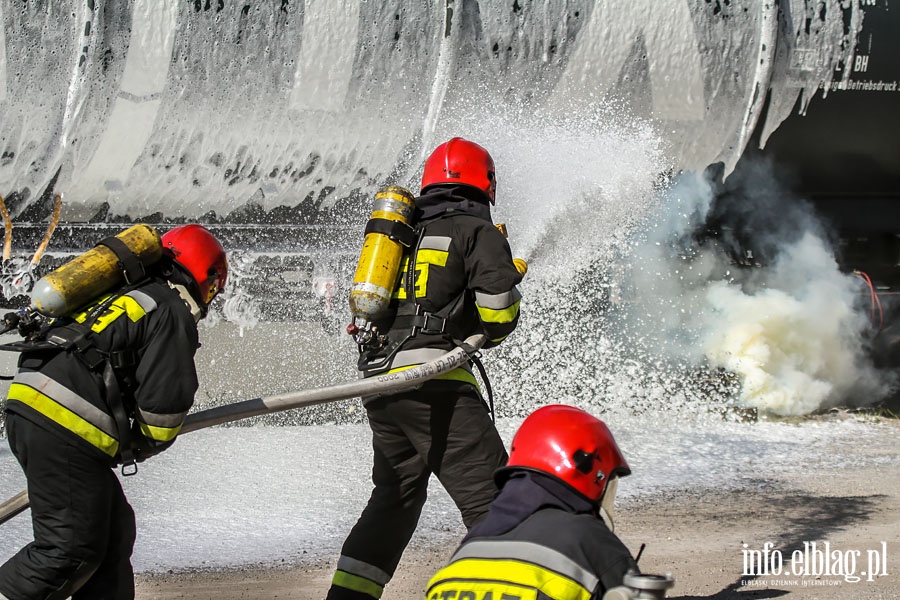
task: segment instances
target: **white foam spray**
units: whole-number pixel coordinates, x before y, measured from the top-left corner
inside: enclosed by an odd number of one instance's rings
[[[510,118],[505,127],[493,122],[489,130],[474,127],[465,133],[492,150],[497,161],[499,186],[496,220],[508,222],[513,253],[529,260],[531,268],[521,287],[525,295],[520,329],[487,359],[502,364],[490,369],[500,400],[498,411],[521,415],[550,400],[588,407],[596,413],[674,411],[718,417],[733,404],[758,409],[762,415],[805,415],[839,405],[861,406],[883,399],[892,382],[873,367],[867,352],[871,324],[861,305],[865,289],[858,277],[840,271],[826,232],[809,205],[792,197],[767,164],[749,170],[739,202],[730,208],[749,231],[753,245],[764,257],[737,254],[726,225],[725,234],[701,244],[696,238],[714,209],[714,191],[705,175],[691,172],[668,180],[666,155],[652,127],[616,111],[597,111],[595,121],[570,123],[563,120]]]
[[[595,118],[571,120],[554,115],[504,115],[454,129],[454,134],[478,141],[492,152],[497,166],[498,190],[494,220],[507,222],[513,254],[529,260],[529,271],[520,287],[524,296],[519,328],[503,345],[484,354],[501,415],[523,416],[544,403],[563,402],[588,408],[596,414],[612,411],[647,412],[677,407],[696,411],[701,399],[680,389],[681,376],[642,350],[642,342],[621,334],[614,316],[622,299],[624,259],[632,252],[632,240],[659,201],[658,188],[661,177],[670,167],[661,139],[651,124],[631,117],[618,107],[591,110]]]
[[[242,251],[231,251],[228,258],[230,284],[224,295],[225,298],[222,305],[222,316],[228,321],[238,326],[241,338],[245,329],[251,328],[257,325],[260,319],[260,313],[259,300],[255,299],[248,291],[246,285],[251,274],[253,261],[255,257],[248,252]],[[218,315],[213,311],[210,316],[214,318]]]
[[[721,418],[722,408],[736,403],[775,415],[805,415],[837,405],[864,405],[883,398],[889,383],[866,356],[868,319],[858,305],[863,290],[860,280],[839,270],[820,223],[802,203],[790,202],[770,171],[760,168],[750,179],[756,184],[732,210],[753,227],[753,243],[770,258],[765,264],[745,269],[734,262],[753,263],[754,256],[736,256],[726,236],[701,245],[696,238],[713,209],[714,189],[702,174],[686,174],[671,180],[664,175],[669,167],[664,149],[652,126],[616,110],[595,110],[595,119],[574,121],[543,115],[507,114],[447,124],[435,139],[460,135],[488,147],[497,164],[499,186],[494,218],[508,224],[513,255],[527,258],[531,269],[521,286],[524,296],[520,328],[505,344],[485,354],[501,413],[523,416],[546,401],[567,402],[600,412],[680,412]],[[234,298],[225,307],[226,317],[243,331],[258,321],[250,298]]]

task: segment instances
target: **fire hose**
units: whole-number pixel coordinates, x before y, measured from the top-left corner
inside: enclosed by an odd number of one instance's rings
[[[404,370],[326,387],[292,392],[247,400],[203,410],[190,414],[186,417],[179,435],[222,424],[266,414],[330,402],[393,392],[416,387],[426,381],[464,365],[486,343],[486,337],[480,333],[466,339],[463,344],[432,361]],[[0,504],[0,526],[29,507],[27,491],[23,491]]]

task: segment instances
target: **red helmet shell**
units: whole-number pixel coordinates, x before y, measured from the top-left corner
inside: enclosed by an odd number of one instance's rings
[[[456,136],[435,149],[425,162],[421,186],[422,190],[432,185],[445,183],[470,185],[484,191],[493,205],[495,199],[496,180],[494,162],[487,150],[475,143]]]
[[[610,477],[630,475],[631,471],[611,433],[603,421],[578,408],[565,405],[547,405],[535,411],[525,419],[513,439],[508,464],[498,472],[498,483],[502,484],[509,472],[515,469],[524,469],[542,472],[560,479],[593,502],[599,502],[603,497]]]
[[[174,260],[188,271],[197,284],[200,296],[199,300],[208,306],[215,296],[225,288],[228,271],[226,254],[220,242],[203,226],[196,224],[189,224],[174,228],[161,237],[163,251],[169,254]]]

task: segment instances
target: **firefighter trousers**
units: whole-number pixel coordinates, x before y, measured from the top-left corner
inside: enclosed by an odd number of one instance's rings
[[[393,574],[415,530],[426,498],[429,479],[433,472],[461,512],[464,524],[470,528],[485,517],[497,492],[493,479],[494,470],[506,464],[508,455],[485,403],[474,386],[438,381],[425,383],[420,389],[378,398],[367,403],[366,407],[373,438],[374,462],[372,474],[374,489],[366,507],[344,543],[332,585],[327,596],[329,600],[350,600],[378,598]]]
[[[130,560],[136,535],[134,513],[125,496],[115,471],[101,459],[88,453],[77,439],[67,440],[14,413],[8,413],[7,430],[10,447],[25,472],[35,539],[0,567],[0,595],[17,600],[53,600],[71,597],[75,600],[130,600],[134,598],[134,577]]]

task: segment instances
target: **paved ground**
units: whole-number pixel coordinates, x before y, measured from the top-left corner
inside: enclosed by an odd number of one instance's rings
[[[900,421],[886,422],[877,436],[859,444],[845,443],[834,451],[836,462],[789,481],[766,478],[763,472],[740,490],[728,492],[674,493],[636,500],[618,508],[617,531],[635,554],[643,543],[648,544],[639,563],[646,573],[672,572],[677,581],[671,598],[739,599],[776,597],[868,600],[900,598],[900,468]],[[139,576],[137,598],[143,600],[190,598],[196,600],[224,600],[262,598],[322,600],[330,580],[337,551],[332,561],[313,560],[291,568],[256,568],[217,573],[176,573]],[[427,579],[444,563],[452,547],[409,548],[394,579],[385,590],[385,600],[422,600]],[[744,575],[760,571],[756,566],[745,567],[745,562],[762,556],[767,547],[769,557],[781,556],[784,568],[791,568],[794,555],[799,575]],[[826,541],[831,572],[840,571],[841,575],[816,575],[816,559],[823,556]],[[865,456],[862,467],[853,459]],[[877,569],[877,577],[867,574]]]

